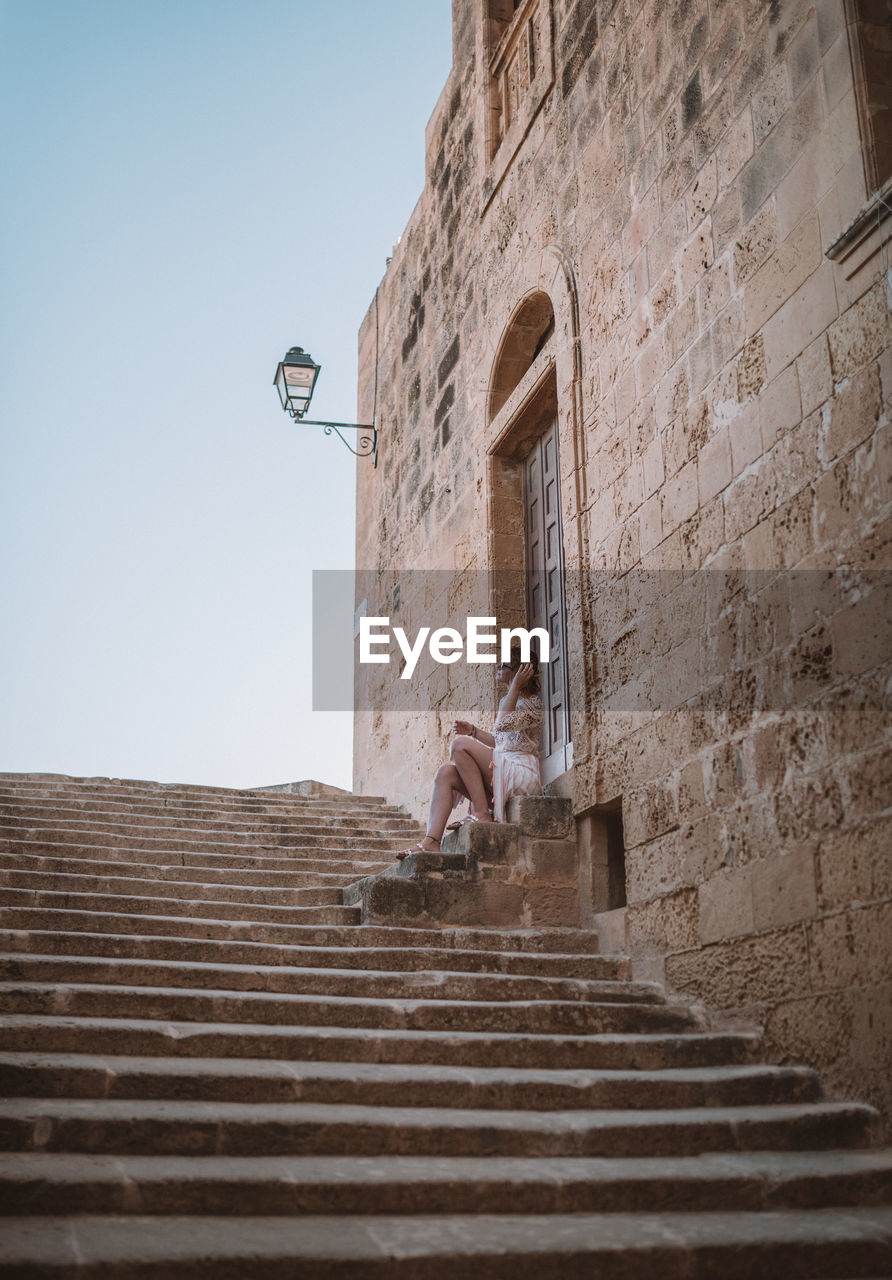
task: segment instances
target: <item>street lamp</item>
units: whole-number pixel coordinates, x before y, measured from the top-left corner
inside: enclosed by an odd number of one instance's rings
[[[321,368],[301,347],[292,347],[278,366],[275,379],[275,384],[279,394],[283,409],[289,412],[296,422],[300,420],[309,407],[316,381]]]
[[[304,416],[308,410],[321,367],[300,347],[292,347],[278,365],[274,381],[284,410],[290,414],[294,421],[310,425],[322,426],[326,435],[336,434],[353,454],[360,457],[372,456],[373,466],[377,467],[377,430],[375,424],[336,423],[306,420]],[[355,449],[342,434],[342,430],[354,430],[368,432],[372,434],[358,437]]]

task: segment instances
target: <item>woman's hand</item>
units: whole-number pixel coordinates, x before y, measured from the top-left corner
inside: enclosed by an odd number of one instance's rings
[[[520,693],[524,688],[534,673],[534,667],[532,663],[527,663],[519,666],[513,677],[510,688],[512,692]]]
[[[475,726],[470,722],[462,720],[456,720],[453,725],[453,730],[454,734],[459,735],[469,736],[473,737]]]

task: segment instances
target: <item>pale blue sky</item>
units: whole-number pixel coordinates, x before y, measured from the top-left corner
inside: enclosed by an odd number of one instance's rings
[[[351,719],[347,713],[312,714],[310,702],[310,573],[353,565],[354,461],[338,441],[290,423],[271,384],[277,361],[289,345],[302,344],[323,365],[312,416],[353,420],[355,407],[357,329],[423,185],[424,127],[448,73],[451,57],[450,0],[314,0],[0,0],[0,103],[5,124],[0,372],[3,465],[0,474],[0,768],[246,786],[312,777],[349,787]]]

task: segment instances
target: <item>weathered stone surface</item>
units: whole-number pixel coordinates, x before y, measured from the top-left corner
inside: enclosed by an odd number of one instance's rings
[[[508,857],[516,839],[516,831],[506,824],[486,823],[468,823],[454,832],[446,832],[442,842],[443,853],[461,853],[490,862],[504,861]]]
[[[743,402],[758,394],[764,385],[766,378],[766,371],[764,351],[764,341],[761,334],[757,335],[745,346],[738,364],[738,399]]]
[[[627,936],[631,950],[649,950],[670,951],[683,950],[696,945],[698,908],[696,890],[685,889],[641,904],[631,905],[627,908]]]
[[[751,886],[754,927],[758,932],[813,918],[816,913],[816,895],[814,865],[814,853],[810,850],[802,850],[779,857],[767,857],[754,865]]]
[[[830,410],[829,419],[823,434],[822,445],[824,455],[829,461],[844,453],[867,438],[875,428],[881,411],[880,383],[876,366],[871,365],[854,377],[850,384],[840,391]]]
[[[576,885],[558,885],[540,884],[528,888],[524,895],[523,906],[525,917],[525,923],[535,927],[576,927],[579,923],[579,893]]]
[[[508,803],[508,821],[520,827],[523,836],[560,839],[568,835],[572,828],[573,812],[572,802],[566,799],[519,796],[511,799]]]
[[[892,823],[887,819],[881,819],[870,824],[827,837],[819,844],[816,863],[819,904],[823,911],[831,911],[857,903],[892,898],[892,858],[888,857],[892,837]]]
[[[802,402],[802,412],[809,415],[833,394],[833,380],[827,340],[825,335],[821,335],[804,350],[797,363]]]
[[[753,276],[746,291],[747,333],[756,333],[787,299],[795,293],[821,263],[822,249],[818,218],[816,213],[804,219]]]
[[[835,615],[831,630],[834,649],[834,664],[837,671],[844,676],[859,674],[888,663],[892,654],[892,590],[884,579],[880,579],[864,597]]]
[[[809,955],[805,931],[798,929],[767,932],[757,937],[742,937],[669,956],[666,961],[666,982],[673,988],[690,994],[717,1011],[751,1008],[762,1010],[779,1001],[811,993]]]
[[[852,377],[886,348],[892,339],[892,320],[886,290],[880,281],[829,327],[828,334],[832,372],[836,382]]]
[[[752,885],[754,872],[752,866],[721,872],[699,885],[699,940],[704,944],[725,940],[730,937],[751,934],[755,927]]]
[[[654,782],[637,794],[630,796],[627,809],[624,815],[626,843],[631,847],[651,839],[677,825],[676,801],[671,784],[667,779]]]
[[[828,1064],[847,1057],[853,1040],[852,1005],[845,995],[821,993],[792,1000],[775,1003],[765,1017],[765,1032],[767,1051],[776,1057],[804,1058],[822,1068]]]
[[[547,882],[568,881],[576,884],[578,875],[578,858],[576,842],[567,840],[544,840],[524,839],[522,843],[517,865],[528,871],[533,878]]]
[[[688,883],[680,833],[673,831],[631,851],[626,857],[625,876],[626,901],[631,904],[640,903],[666,894]]]

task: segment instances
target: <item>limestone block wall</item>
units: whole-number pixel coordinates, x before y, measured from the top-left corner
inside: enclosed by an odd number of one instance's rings
[[[827,0],[526,0],[516,15],[494,0],[454,0],[453,70],[427,128],[427,183],[360,330],[359,421],[375,410],[381,432],[379,469],[358,464],[358,599],[408,628],[461,616],[487,574],[517,563],[523,541],[516,463],[545,413],[556,414],[559,431],[573,766],[554,786],[571,800],[581,828],[606,812],[622,814],[626,904],[610,925],[646,971],[731,1017],[764,1023],[774,1055],[812,1061],[837,1092],[865,1097],[892,1113],[892,996],[889,753],[889,562],[892,291],[888,213],[868,187],[853,51],[858,46],[858,5]],[[423,812],[456,715],[486,723],[495,705],[489,678],[460,665],[424,669],[420,703],[392,684],[358,701],[354,784]],[[513,116],[494,125],[494,75],[528,21],[535,54],[513,84]],[[604,876],[580,855],[580,914],[593,921],[610,906]],[[536,313],[540,297],[549,300],[555,323],[525,345],[513,322]],[[872,36],[871,77],[882,48]]]

